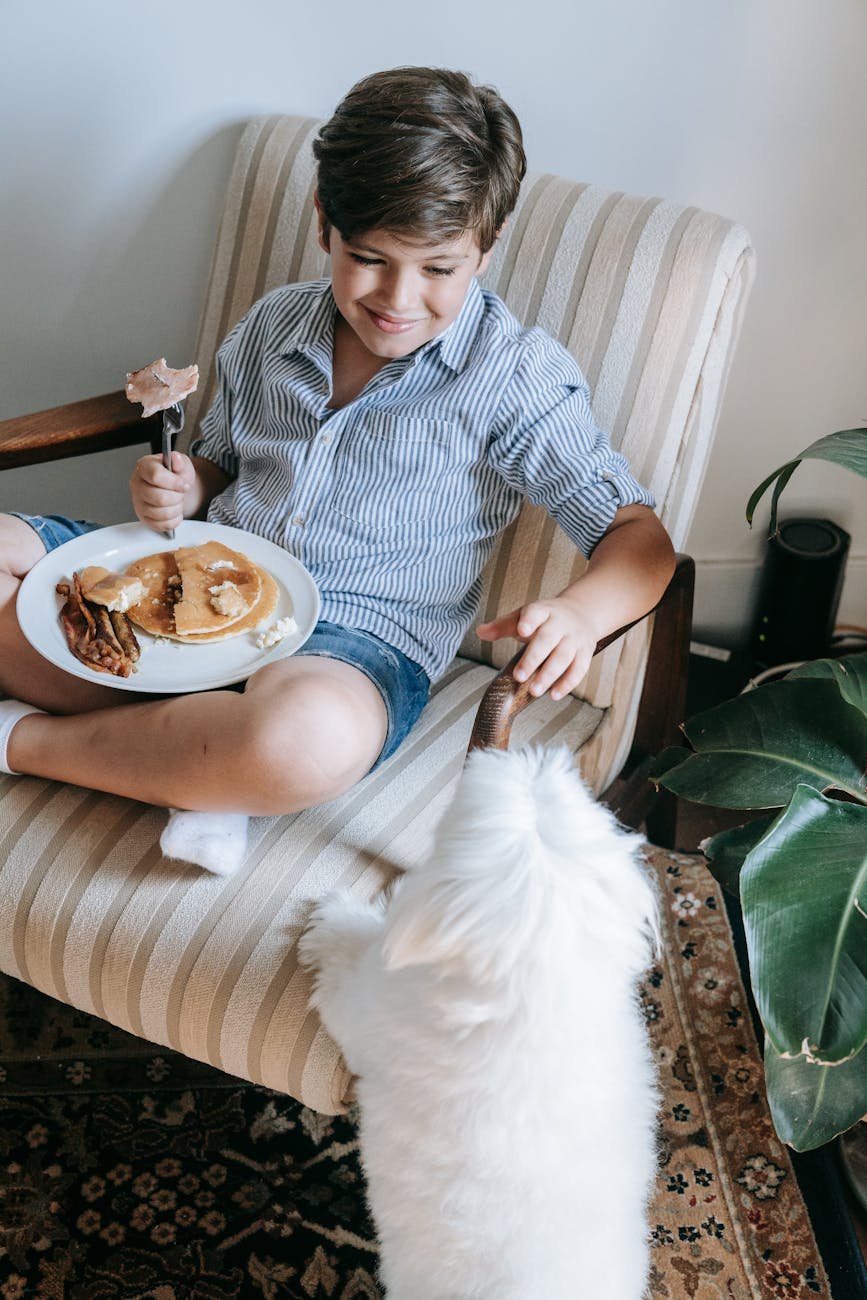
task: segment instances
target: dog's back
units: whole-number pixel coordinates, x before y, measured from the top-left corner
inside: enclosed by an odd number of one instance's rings
[[[647,1272],[645,1205],[655,1166],[655,1084],[645,1025],[637,1002],[636,981],[649,959],[655,916],[653,893],[639,861],[637,837],[625,834],[583,788],[568,757],[559,751],[485,752],[473,756],[440,831],[431,860],[402,882],[389,909],[375,987],[367,989],[367,1034],[374,1049],[359,1083],[363,1159],[382,1246],[383,1276],[389,1300],[600,1300],[640,1300]]]

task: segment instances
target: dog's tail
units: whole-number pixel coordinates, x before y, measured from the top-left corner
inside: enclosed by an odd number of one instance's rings
[[[635,975],[647,967],[651,943],[658,942],[655,895],[639,861],[640,838],[621,829],[609,811],[595,801],[585,788],[566,748],[552,748],[502,752],[483,749],[469,758],[452,805],[441,820],[431,859],[402,879],[389,911],[383,949],[388,968],[435,964],[487,984],[501,983],[520,962],[543,953],[559,936],[571,943],[582,928],[602,944],[611,932],[621,957]],[[630,936],[624,954],[624,932]]]

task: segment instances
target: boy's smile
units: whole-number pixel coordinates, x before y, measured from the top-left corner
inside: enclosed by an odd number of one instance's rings
[[[459,239],[429,245],[378,229],[345,241],[332,226],[325,239],[320,211],[320,244],[332,255],[332,293],[339,312],[368,353],[382,362],[406,356],[446,330],[459,314],[473,278],[485,270],[491,253],[481,254],[474,232],[465,232]]]

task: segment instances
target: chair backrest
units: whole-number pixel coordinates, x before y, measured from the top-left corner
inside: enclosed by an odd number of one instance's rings
[[[542,326],[570,349],[591,385],[595,417],[656,499],[657,509],[677,548],[683,546],[706,469],[723,388],[753,272],[754,256],[746,231],[727,219],[667,200],[630,195],[554,176],[529,174],[518,205],[497,245],[483,283],[498,292],[522,322]],[[203,376],[199,392],[187,402],[188,429],[207,408],[215,390],[214,354],[223,337],[257,299],[275,286],[327,275],[327,257],[318,246],[313,198],[315,166],[310,145],[320,123],[310,118],[271,116],[254,119],[243,132],[231,177],[202,318],[196,357]],[[487,566],[481,620],[561,589],[582,572],[583,557],[541,510],[527,503],[515,523],[503,534]],[[646,623],[598,656],[579,693],[619,715],[614,751],[592,762],[614,771],[628,750],[642,680],[648,635]],[[466,656],[501,665],[515,652],[515,643],[483,644],[470,632],[461,649]]]

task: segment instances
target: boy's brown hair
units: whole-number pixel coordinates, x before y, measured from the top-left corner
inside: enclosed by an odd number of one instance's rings
[[[318,196],[327,228],[333,225],[346,241],[377,228],[436,243],[457,239],[468,230],[475,234],[482,254],[488,251],[515,204],[526,167],[520,126],[514,113],[492,87],[474,85],[463,72],[421,67],[401,67],[367,76],[348,92],[314,142],[313,149],[318,165]]]

